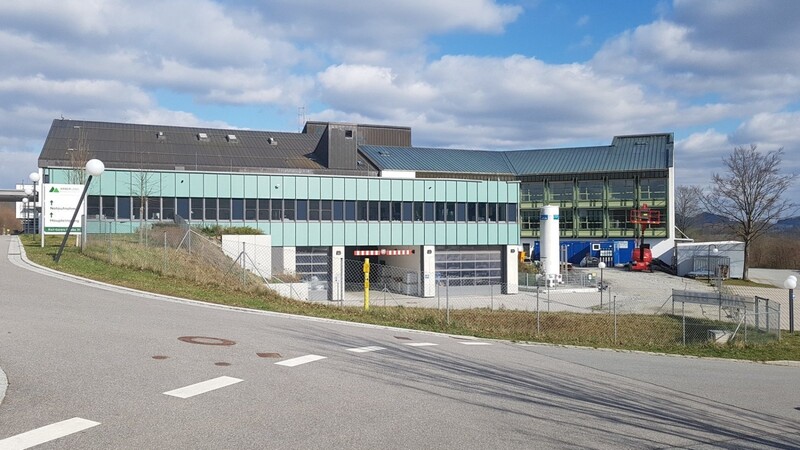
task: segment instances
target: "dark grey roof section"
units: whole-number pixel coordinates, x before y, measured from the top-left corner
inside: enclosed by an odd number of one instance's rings
[[[671,133],[652,134],[614,137],[612,145],[604,146],[503,151],[483,151],[431,148],[360,146],[359,150],[374,162],[380,170],[401,170],[427,172],[454,173],[531,175],[622,172],[632,171],[663,170],[673,167],[674,139]]]
[[[100,158],[107,168],[169,170],[177,169],[230,171],[276,169],[303,171],[324,171],[325,167],[313,159],[312,155],[320,136],[298,133],[253,131],[237,129],[233,130],[66,120],[57,120],[53,122],[39,159],[39,167],[70,166],[69,152],[78,150],[82,143],[87,147],[90,158]],[[229,139],[228,135],[235,135],[237,139]]]
[[[358,149],[381,170],[417,171],[422,172],[494,174],[506,174],[511,175],[515,173],[505,156],[504,152],[496,151],[453,149],[437,148],[376,146],[363,145]]]

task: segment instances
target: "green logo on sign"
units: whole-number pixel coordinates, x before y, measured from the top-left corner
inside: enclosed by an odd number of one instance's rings
[[[50,191],[49,189],[49,192],[54,193],[58,193],[60,192],[58,188],[54,187],[51,187]]]

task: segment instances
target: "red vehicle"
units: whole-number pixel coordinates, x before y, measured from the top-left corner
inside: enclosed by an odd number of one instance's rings
[[[640,224],[642,229],[640,230],[638,247],[633,250],[632,258],[633,258],[629,267],[631,271],[647,271],[652,272],[653,268],[652,263],[653,259],[650,245],[644,243],[644,233],[648,225],[661,223],[660,216],[660,211],[651,209],[644,203],[640,209],[631,210],[631,215],[630,222],[634,224]]]

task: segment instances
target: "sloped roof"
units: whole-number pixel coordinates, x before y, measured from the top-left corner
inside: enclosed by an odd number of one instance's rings
[[[91,158],[101,159],[108,168],[174,169],[182,167],[188,170],[230,170],[271,168],[316,170],[325,168],[310,157],[321,136],[298,133],[272,132],[231,129],[222,129],[64,120],[57,120],[53,122],[39,158],[39,167],[69,165],[69,151],[75,151],[84,142]],[[197,136],[202,133],[206,134],[203,140]]]
[[[382,170],[395,170],[450,173],[505,174],[511,175],[515,173],[505,156],[503,152],[494,151],[417,147],[397,147],[361,145],[358,149]]]
[[[531,175],[662,170],[673,167],[673,137],[671,133],[619,136],[614,138],[611,145],[601,146],[523,150],[490,151],[484,150],[465,150],[438,148],[362,146],[358,148],[381,170],[400,170],[449,173],[502,174],[521,176]]]

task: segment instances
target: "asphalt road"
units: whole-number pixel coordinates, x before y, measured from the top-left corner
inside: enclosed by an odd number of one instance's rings
[[[38,448],[256,449],[407,448],[501,449],[510,448],[800,448],[800,368],[749,363],[462,339],[447,336],[223,308],[132,293],[69,280],[29,266],[14,254],[0,260],[0,365],[8,377],[8,388],[0,410],[0,448],[23,448],[42,441]],[[194,343],[178,340],[189,335],[217,338]],[[0,255],[6,255],[12,238],[0,237]],[[202,382],[192,391],[182,389]]]

